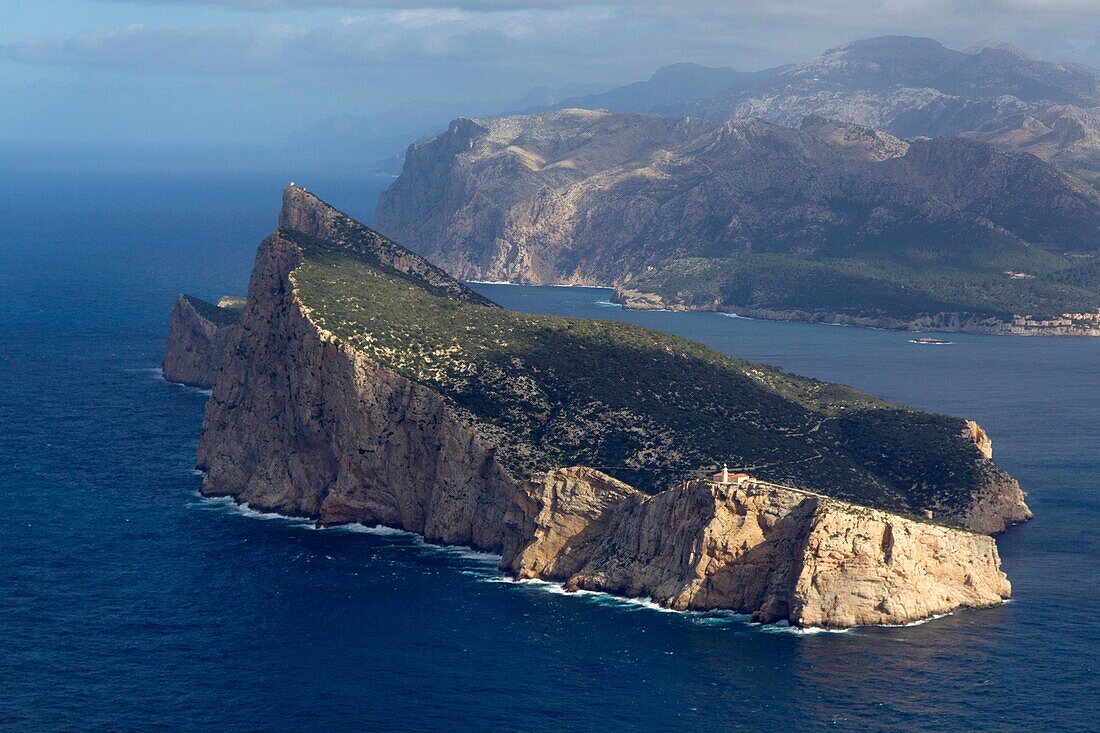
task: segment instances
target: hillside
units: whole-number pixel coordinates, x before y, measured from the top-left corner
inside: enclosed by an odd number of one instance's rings
[[[1100,284],[1091,265],[1100,250],[1100,194],[1032,156],[957,137],[908,142],[872,129],[809,116],[797,130],[750,119],[724,123],[567,109],[538,115],[455,121],[445,133],[411,146],[402,175],[378,202],[377,225],[460,278],[537,283],[602,283],[661,295],[664,305],[819,313],[824,317],[877,320],[898,325],[956,314],[988,330],[1016,315],[1094,311],[1100,304]],[[705,270],[706,278],[670,290],[669,281],[689,265],[692,272]],[[847,286],[828,288],[813,273]],[[748,292],[742,273],[757,273]]]
[[[596,95],[567,99],[558,106],[675,116],[699,116],[718,121],[752,116],[786,126],[798,126],[806,116],[819,114],[845,122],[881,129],[903,137],[957,135],[990,142],[1004,148],[1031,153],[1093,183],[1100,181],[1100,72],[1083,66],[1042,61],[1009,46],[985,46],[963,52],[949,49],[932,39],[898,36],[859,40],[799,64],[749,74],[728,69],[703,70],[686,64],[657,71],[651,79]],[[661,81],[670,77],[684,80],[676,86]]]

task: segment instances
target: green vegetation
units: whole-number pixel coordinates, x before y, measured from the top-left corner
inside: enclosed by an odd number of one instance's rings
[[[557,466],[581,464],[595,467],[647,491],[656,491],[728,461],[766,479],[896,511],[965,506],[982,470],[975,447],[962,437],[964,421],[896,407],[854,389],[790,375],[773,368],[740,361],[675,336],[618,323],[523,314],[438,293],[409,275],[379,264],[368,237],[350,234],[335,244],[285,230],[280,233],[303,248],[304,262],[292,275],[300,296],[320,325],[379,362],[447,397],[465,418],[498,446],[500,459],[520,476]]]
[[[963,313],[978,317],[1009,321],[1014,314],[1056,315],[1066,312],[1094,311],[1100,304],[1100,261],[1089,259],[1080,261],[1036,249],[1000,256],[991,256],[980,266],[963,270],[945,265],[941,255],[910,252],[907,264],[869,259],[819,259],[793,255],[755,253],[720,259],[681,259],[629,283],[631,289],[660,295],[667,302],[696,307],[718,307],[844,315],[854,318],[890,318],[902,321],[944,313]],[[1006,270],[1026,273],[1029,277],[1012,280],[1004,274]]]

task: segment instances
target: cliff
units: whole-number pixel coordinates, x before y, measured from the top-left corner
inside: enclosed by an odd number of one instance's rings
[[[787,620],[794,625],[836,628],[864,625],[907,623],[960,608],[994,606],[1010,596],[1010,585],[999,567],[999,555],[991,538],[780,487],[755,484],[728,486],[695,481],[650,497],[588,468],[554,470],[525,483],[509,521],[517,541],[510,543],[502,563],[520,578],[541,578],[564,582],[566,588],[602,591],[630,597],[647,597],[677,610],[731,610],[764,622]]]
[[[166,380],[203,388],[211,388],[226,358],[231,333],[240,315],[242,303],[234,298],[224,298],[216,305],[181,293],[170,312],[167,346],[162,363],[164,376]]]
[[[882,534],[884,523],[913,533],[922,548],[935,540],[971,570],[972,591],[941,552],[912,553],[906,581],[861,551],[825,573],[790,558],[800,540],[780,541],[783,533],[764,536],[759,571],[777,590],[788,579],[836,578],[828,588],[838,607],[825,616],[794,606],[748,607],[782,595],[813,605],[820,586],[761,595],[734,589],[741,579],[698,581],[699,564],[676,565],[671,558],[697,556],[699,537],[734,538],[713,521],[717,499],[703,507],[709,484],[692,482],[677,490],[678,479],[714,465],[718,451],[756,457],[761,475],[807,483],[833,473],[849,477],[846,485],[821,479],[824,490],[908,512],[931,506],[946,523],[1000,527],[1027,512],[1019,486],[980,451],[964,421],[906,411],[857,392],[734,361],[672,336],[611,324],[512,313],[493,305],[455,281],[429,281],[435,274],[393,244],[299,189],[287,189],[280,229],[262,242],[239,325],[231,329],[225,357],[204,417],[198,460],[207,496],[229,496],[260,509],[316,518],[320,524],[383,524],[419,533],[432,542],[465,545],[502,554],[504,567],[522,577],[566,578],[576,586],[653,597],[674,607],[748,609],[764,620],[837,625],[909,621],[955,607],[990,605],[1008,593],[991,540],[957,528],[929,524],[788,488],[759,504],[760,517],[810,511],[793,503],[812,499],[818,528],[841,520],[849,530]],[[817,562],[837,557],[833,531],[798,529]],[[547,500],[545,476],[584,480],[577,501]],[[706,384],[706,400],[735,400],[740,420],[725,412],[709,416],[696,395]],[[888,600],[876,615],[859,604],[869,584]],[[1000,515],[972,515],[984,495],[1003,497]],[[646,578],[630,586],[621,574],[601,574],[613,560]],[[928,582],[929,598],[917,603],[925,576],[939,578],[950,593]],[[768,469],[763,458],[790,456],[790,466]],[[915,471],[923,478],[919,490],[908,493]],[[396,268],[385,252],[397,253],[406,265]],[[687,403],[661,409],[654,399]],[[665,540],[658,525],[679,528]],[[641,362],[655,382],[637,373]],[[713,563],[733,563],[734,552]],[[321,240],[291,225],[331,238]]]
[[[810,116],[795,130],[749,118],[719,123],[568,109],[547,114],[455,121],[445,133],[410,146],[402,174],[378,200],[378,225],[458,278],[527,283],[611,284],[679,306],[779,314],[784,318],[918,326],[925,321],[1009,328],[1014,314],[1086,312],[1100,308],[1100,281],[1091,267],[1100,231],[1100,194],[1035,157],[960,137],[906,142],[881,131]]]

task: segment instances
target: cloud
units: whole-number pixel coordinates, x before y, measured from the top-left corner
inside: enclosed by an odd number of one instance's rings
[[[750,69],[801,60],[855,38],[886,34],[929,35],[957,48],[991,38],[1015,43],[1039,55],[1091,62],[1097,47],[1072,40],[1100,36],[1100,14],[1091,11],[1096,0],[779,0],[762,3],[696,0],[689,5],[655,0],[419,0],[399,4],[391,0],[129,0],[131,4],[217,5],[273,12],[256,15],[257,22],[224,27],[164,28],[136,25],[99,33],[22,41],[0,46],[0,56],[17,62],[85,69],[126,69],[142,73],[278,74],[311,69],[347,70],[377,64],[416,66],[446,59],[462,63],[439,71],[450,75],[469,69],[494,69],[506,76],[516,76],[521,69],[535,84],[605,79],[614,82],[644,76],[661,64],[685,60]],[[309,25],[300,13],[285,14],[293,20],[277,23],[280,10],[309,10],[323,7],[354,8],[343,19]]]

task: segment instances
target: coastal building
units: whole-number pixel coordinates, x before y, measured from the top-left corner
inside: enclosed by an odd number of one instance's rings
[[[725,485],[740,485],[753,480],[749,474],[738,472],[731,473],[727,464],[723,464],[722,470],[712,475],[712,482]]]

